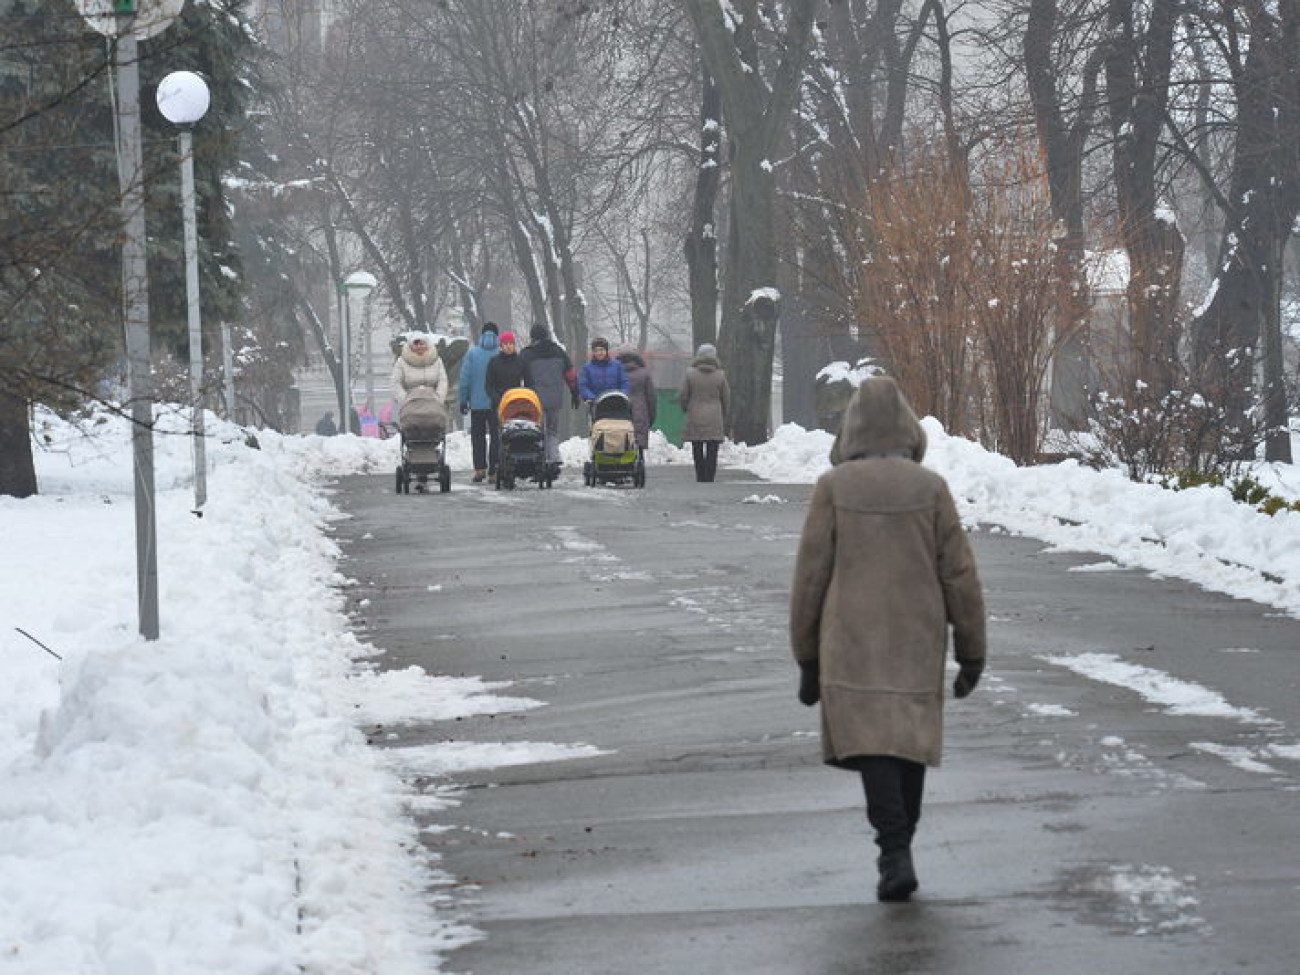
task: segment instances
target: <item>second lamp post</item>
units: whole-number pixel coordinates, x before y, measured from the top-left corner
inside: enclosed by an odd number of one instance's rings
[[[195,512],[199,512],[206,500],[206,472],[202,340],[197,243],[196,210],[192,139],[192,127],[207,113],[210,103],[209,87],[200,76],[190,71],[176,71],[167,75],[158,86],[156,100],[160,111],[167,120],[179,126],[179,136],[187,309],[194,472]]]

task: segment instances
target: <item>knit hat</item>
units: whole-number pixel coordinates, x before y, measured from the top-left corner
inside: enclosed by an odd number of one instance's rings
[[[516,335],[511,331],[507,331],[500,334],[499,339],[501,345],[510,344],[516,344]]]
[[[609,344],[608,340],[602,337],[598,337],[591,340],[590,346],[592,349],[603,348],[607,351],[609,350]]]
[[[499,326],[494,322],[488,321],[483,324],[481,332],[490,332],[494,334],[499,334]]]
[[[696,358],[712,357],[716,357],[717,353],[716,347],[710,343],[703,343],[696,349]]]
[[[542,324],[534,324],[530,330],[530,340],[536,342],[543,341],[549,337],[549,332],[546,326]]]

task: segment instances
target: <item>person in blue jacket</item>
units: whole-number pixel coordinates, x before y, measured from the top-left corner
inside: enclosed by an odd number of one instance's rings
[[[497,431],[498,424],[493,401],[486,388],[487,365],[499,353],[498,324],[487,321],[482,327],[478,343],[467,352],[462,363],[459,378],[459,398],[461,414],[470,416],[470,436],[474,469],[473,482],[480,483],[497,469],[499,450]]]
[[[596,398],[606,391],[617,390],[630,395],[630,384],[621,362],[610,356],[608,341],[602,337],[597,337],[590,342],[590,359],[583,367],[580,373],[578,386],[581,399],[587,403],[589,408]]]

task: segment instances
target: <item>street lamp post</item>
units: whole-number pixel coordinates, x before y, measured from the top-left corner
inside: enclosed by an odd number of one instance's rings
[[[343,395],[340,402],[343,430],[354,433],[361,432],[352,428],[351,325],[351,296],[354,292],[365,299],[378,285],[377,279],[367,271],[354,271],[347,276],[339,287],[343,297],[343,309],[341,342]]]
[[[187,71],[176,71],[167,75],[158,86],[156,98],[160,112],[171,122],[179,126],[178,145],[180,158],[189,351],[189,367],[194,474],[195,511],[199,514],[206,499],[206,470],[202,340],[197,244],[196,210],[192,139],[192,128],[207,112],[211,101],[208,87],[200,75]]]
[[[78,9],[90,28],[113,39],[114,74],[117,91],[115,109],[118,134],[117,162],[122,214],[122,266],[124,333],[127,361],[128,397],[131,405],[139,631],[146,640],[157,640],[159,631],[153,430],[153,390],[151,367],[146,239],[139,87],[138,41],[164,30],[181,11],[185,0],[76,0]]]

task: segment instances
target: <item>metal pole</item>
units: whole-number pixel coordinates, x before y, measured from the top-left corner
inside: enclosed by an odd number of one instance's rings
[[[223,397],[227,420],[232,423],[236,423],[236,399],[233,368],[233,357],[231,332],[229,323],[223,321],[221,325],[223,370]]]
[[[342,417],[341,430],[350,433],[358,433],[353,428],[352,422],[351,355],[350,314],[350,294],[345,287],[342,291],[343,309],[341,331],[341,367],[343,394],[341,400]]]
[[[369,294],[363,300],[363,324],[365,339],[365,350],[367,374],[367,405],[369,410],[377,416],[378,408],[375,399],[375,375],[372,345],[372,330],[371,307]]]
[[[139,631],[148,641],[159,637],[156,531],[154,500],[153,408],[143,178],[143,157],[140,120],[138,46],[132,13],[125,19],[113,51],[118,94],[116,109],[120,140],[117,157],[123,223],[122,268],[125,342],[127,355],[129,399],[131,406],[137,564]]]
[[[206,501],[205,413],[203,401],[203,369],[202,336],[197,247],[196,211],[192,142],[192,133],[188,127],[182,127],[179,134],[179,144],[181,159],[182,194],[189,350],[189,364],[192,422],[195,510],[201,509]]]

